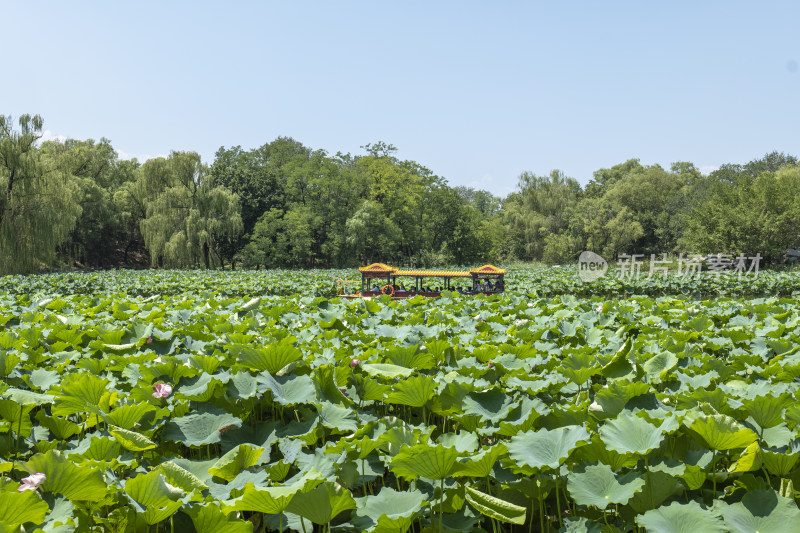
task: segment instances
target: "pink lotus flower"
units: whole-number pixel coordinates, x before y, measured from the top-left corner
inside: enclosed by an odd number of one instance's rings
[[[494,365],[492,364],[494,363],[488,362],[487,365],[489,368],[493,368]]]
[[[148,343],[146,344],[151,344],[153,341],[153,337],[151,336],[149,336],[146,341]]]
[[[597,305],[599,306],[595,307],[595,311],[600,312],[604,311],[603,310],[603,306],[601,305]]]
[[[18,489],[19,492],[23,492],[27,490],[35,490],[47,479],[44,473],[38,472],[27,477],[22,479],[22,485]]]
[[[172,394],[173,390],[169,384],[161,383],[155,383],[154,388],[155,392],[151,395],[155,398],[164,398],[168,397]]]
[[[350,367],[353,368],[354,368],[360,364],[360,360],[356,358],[357,359],[353,359],[350,363]]]

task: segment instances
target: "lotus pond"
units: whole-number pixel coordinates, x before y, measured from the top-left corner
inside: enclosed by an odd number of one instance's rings
[[[582,286],[572,270],[511,271],[505,295],[468,297],[452,293],[438,299],[346,301],[331,296],[334,278],[353,274],[346,271],[286,272],[112,272],[0,278],[0,531],[237,532],[266,531],[484,531],[488,532],[567,531],[800,531],[795,485],[800,486],[800,405],[800,311],[795,297],[800,281],[795,273],[767,273],[755,282],[725,277],[628,283],[609,279]],[[715,289],[724,295],[702,300]]]

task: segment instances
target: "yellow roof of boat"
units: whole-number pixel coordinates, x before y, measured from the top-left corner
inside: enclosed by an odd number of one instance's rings
[[[400,270],[395,273],[396,276],[432,277],[471,277],[470,273],[466,271],[455,271],[433,270]]]

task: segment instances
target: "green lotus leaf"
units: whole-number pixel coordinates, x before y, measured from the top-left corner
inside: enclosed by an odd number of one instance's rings
[[[598,391],[595,395],[594,401],[589,407],[590,413],[601,420],[616,417],[625,407],[628,402],[633,398],[640,395],[645,394],[650,391],[650,387],[647,383],[638,382],[614,381]]]
[[[236,518],[235,513],[225,514],[218,504],[202,503],[204,504],[197,504],[183,510],[191,519],[195,529],[196,533],[217,533],[221,532],[230,533],[252,533],[253,529],[252,522],[239,519]]]
[[[401,450],[403,446],[413,446],[421,441],[423,437],[422,431],[417,428],[412,428],[401,424],[400,427],[393,427],[380,436],[380,447],[385,450],[391,455],[396,455]]]
[[[75,505],[68,500],[62,497],[56,497],[51,500],[46,498],[48,502],[52,501],[51,505],[51,509],[46,518],[46,521],[39,526],[46,532],[59,533],[70,533],[79,520],[75,515]]]
[[[156,411],[156,409],[153,405],[145,403],[137,403],[119,406],[109,413],[101,416],[106,423],[110,425],[114,425],[126,430],[131,430],[147,415]]]
[[[742,498],[741,502],[729,504],[719,501],[717,507],[730,531],[737,533],[752,533],[774,531],[800,531],[800,512],[793,498],[786,498],[779,495],[775,490],[756,490],[747,492]]]
[[[230,396],[235,399],[249,399],[253,397],[258,393],[257,386],[258,385],[257,378],[246,371],[243,371],[232,374],[227,391]]]
[[[180,466],[175,461],[167,461],[158,465],[158,470],[164,475],[165,479],[169,484],[177,487],[187,492],[207,490],[209,486],[192,473]]]
[[[592,376],[600,373],[601,371],[597,364],[596,358],[592,355],[588,349],[582,349],[572,353],[562,361],[562,371],[564,376],[577,385],[583,384]]]
[[[422,407],[432,398],[436,389],[436,384],[432,376],[414,376],[398,382],[392,385],[392,390],[388,395],[385,402],[416,407]]]
[[[710,416],[699,417],[691,424],[690,429],[699,435],[710,449],[719,450],[726,450],[746,447],[757,440],[757,435],[750,429],[741,425],[732,418],[726,415],[712,415]]]
[[[658,508],[665,501],[675,495],[679,495],[685,490],[683,485],[678,479],[667,473],[659,471],[651,471],[647,475],[643,476],[645,483],[640,491],[635,494],[627,503],[636,513],[640,514],[654,508]]]
[[[76,465],[56,451],[51,450],[43,454],[36,454],[22,466],[31,474],[40,472],[45,474],[46,480],[40,487],[42,491],[58,493],[73,501],[84,501],[97,502],[103,499],[108,491],[108,486],[100,472],[84,465]]]
[[[526,513],[526,508],[484,493],[477,490],[470,486],[466,486],[466,500],[477,510],[482,514],[496,520],[521,525],[525,523]]]
[[[0,491],[0,530],[9,532],[18,531],[23,524],[27,523],[38,524],[44,521],[49,509],[48,504],[34,491],[30,491],[18,492],[15,490],[11,491]]]
[[[742,402],[744,407],[756,423],[762,428],[769,428],[778,425],[784,421],[784,410],[793,404],[788,395],[784,394],[774,396],[760,396],[753,399],[747,399]]]
[[[794,447],[790,449],[778,448],[779,449],[761,448],[761,457],[763,465],[769,473],[781,477],[785,477],[794,467],[800,458],[800,450]]]
[[[21,405],[14,401],[10,400],[0,400],[0,417],[10,423],[11,429],[17,434],[23,437],[28,437],[31,435],[32,425],[30,417],[30,413],[36,406],[32,404]]]
[[[109,426],[109,432],[123,448],[131,451],[138,452],[156,448],[157,444],[145,436],[135,432],[126,430],[115,426]]]
[[[320,424],[324,427],[333,430],[337,433],[355,432],[358,428],[358,422],[355,414],[353,410],[342,407],[326,402],[321,405],[319,409],[319,416]]]
[[[408,377],[412,375],[414,371],[412,369],[392,364],[380,363],[364,363],[360,365],[362,370],[369,375],[375,377],[382,377],[390,379],[397,377]]]
[[[258,308],[261,302],[261,297],[257,297],[250,300],[241,307],[237,312],[240,316],[248,312]]]
[[[103,344],[104,348],[112,352],[119,353],[131,352],[135,350],[138,343],[134,342],[129,343],[121,344]]]
[[[462,412],[462,407],[463,399],[473,388],[471,384],[446,382],[438,394],[431,399],[430,406],[432,411],[442,416],[451,416]],[[446,380],[450,376],[444,376]]]
[[[597,465],[587,465],[581,470],[572,471],[568,475],[567,489],[575,502],[581,505],[591,505],[603,510],[610,504],[625,504],[644,486],[645,482],[641,475],[633,471],[623,475],[615,475],[613,471],[608,465],[599,464]]]
[[[242,496],[238,498],[224,503],[223,507],[226,513],[232,510],[243,511],[253,511],[271,514],[279,514],[283,512],[296,494],[309,491],[325,481],[325,476],[315,469],[311,468],[300,476],[284,486],[263,487],[257,487],[252,483],[247,483],[244,488]]]
[[[596,433],[591,438],[588,444],[579,447],[574,453],[573,460],[590,463],[599,462],[609,465],[615,471],[624,468],[628,468],[636,466],[638,462],[638,456],[626,453],[621,454],[609,448],[601,439]]]
[[[214,395],[214,390],[222,384],[222,380],[217,379],[217,375],[212,375],[204,371],[199,377],[183,380],[181,385],[176,392],[184,397],[197,402],[208,402]]]
[[[383,402],[388,394],[391,390],[390,386],[379,382],[369,377],[358,384],[358,394],[363,401],[378,401]]]
[[[456,449],[460,454],[465,452],[469,453],[477,451],[477,450],[480,445],[477,435],[468,431],[460,431],[457,433],[446,433],[438,437],[435,442],[444,446],[450,446]]]
[[[421,476],[426,478],[438,480],[451,476],[460,455],[456,448],[440,445],[433,446],[423,443],[415,445],[402,447],[395,457],[391,460],[390,469],[396,474],[410,480]]]
[[[705,330],[710,328],[714,325],[713,321],[704,315],[699,315],[694,319],[687,322],[685,325],[697,332],[702,332]]]
[[[660,383],[661,381],[662,374],[669,371],[677,365],[679,361],[677,357],[672,352],[664,351],[654,356],[645,362],[642,366],[642,368],[648,379],[651,383]]]
[[[174,418],[167,423],[163,432],[163,439],[171,441],[180,442],[188,446],[201,446],[220,442],[222,431],[230,426],[237,427],[241,426],[241,419],[222,410],[210,409],[205,411]]]
[[[248,368],[259,372],[266,371],[273,375],[278,373],[282,369],[291,363],[303,359],[303,353],[296,347],[288,343],[272,345],[265,348],[246,345],[239,346],[235,349],[237,357],[237,362]]]
[[[318,402],[326,402],[343,407],[351,406],[353,402],[341,392],[337,377],[335,365],[326,365],[319,366],[313,370],[313,381],[317,396]]]
[[[513,436],[507,446],[510,458],[519,466],[524,466],[538,470],[543,468],[554,469],[567,459],[570,454],[576,447],[589,441],[590,437],[589,433],[581,426],[566,426],[551,430],[545,429],[537,431],[530,431]]]
[[[492,472],[494,466],[501,456],[506,455],[506,445],[502,442],[488,448],[483,448],[479,453],[466,457],[459,458],[452,475],[455,477],[462,477],[485,478],[489,477]]]
[[[61,380],[60,374],[54,370],[48,370],[44,368],[37,368],[30,373],[32,386],[40,390],[46,391]]]
[[[340,487],[330,482],[325,482],[310,491],[296,494],[289,503],[286,510],[307,519],[316,524],[327,524],[342,512],[356,508],[356,503],[349,490]]]
[[[528,431],[534,428],[534,424],[539,417],[548,415],[552,411],[545,403],[538,398],[531,398],[523,395],[518,405],[515,406],[504,420],[500,422],[500,429],[497,433],[504,436],[513,436],[521,432]]]
[[[763,429],[759,428],[755,428],[761,433],[761,439],[768,447],[777,448],[790,446],[798,434],[793,430],[789,429],[785,423],[780,423],[778,425]]]
[[[247,444],[242,444],[236,448],[233,448],[220,458],[213,466],[209,468],[209,472],[214,476],[219,477],[229,482],[235,478],[241,471],[257,464],[260,457],[264,451],[264,448],[260,448]]]
[[[463,411],[465,415],[476,416],[481,422],[497,423],[507,417],[518,402],[498,388],[493,388],[487,391],[475,392],[467,394],[463,400]]]
[[[146,523],[150,525],[160,522],[174,513],[181,507],[182,503],[179,499],[183,494],[182,490],[167,483],[165,477],[157,469],[145,474],[140,474],[126,481],[124,488],[132,503],[136,504],[137,510],[142,513]]]
[[[635,363],[635,359],[631,359],[633,350],[631,339],[628,339],[609,361],[601,368],[600,373],[610,380],[630,380],[635,382],[640,373],[643,374]]]
[[[600,438],[609,449],[621,454],[629,454],[646,455],[651,451],[659,447],[664,438],[663,434],[660,428],[648,422],[641,417],[631,414],[621,414],[614,419],[605,422],[600,429]]]
[[[266,391],[270,391],[275,402],[281,405],[287,406],[291,406],[303,403],[313,403],[316,399],[315,389],[311,377],[307,375],[292,375],[275,377],[267,373],[261,373],[256,377],[258,385],[258,392],[263,394]]]
[[[364,459],[384,442],[380,438],[387,430],[386,424],[381,421],[372,421],[363,425],[351,436],[340,440],[334,445],[329,447],[326,451],[326,453],[340,452],[345,449],[354,450],[358,459]]]
[[[10,400],[22,405],[32,404],[38,406],[50,404],[55,401],[55,396],[47,394],[42,394],[26,390],[9,387],[0,393],[0,397]]]
[[[701,531],[705,533],[721,533],[726,531],[727,529],[717,513],[703,509],[696,501],[691,501],[685,504],[677,502],[651,510],[637,517],[636,521],[640,526],[645,527],[648,532],[659,533],[696,533]]]
[[[15,354],[7,352],[0,352],[0,376],[4,377],[9,375],[14,369],[21,360],[20,357]]]
[[[413,346],[403,347],[395,346],[385,352],[384,356],[387,361],[392,364],[408,368],[420,370],[428,370],[434,368],[435,364],[434,358],[428,350],[420,350],[418,346]]]
[[[607,531],[616,531],[614,530],[605,529],[600,523],[594,522],[585,517],[566,517],[563,521],[563,526],[559,531],[559,533],[603,533]]]
[[[188,472],[203,484],[207,484],[212,482],[212,476],[208,470],[218,459],[214,458],[207,460],[194,461],[180,457],[177,457],[170,460],[169,462],[173,463],[182,469]],[[168,463],[163,463],[158,467],[162,472],[169,483],[188,491],[185,486],[170,481],[172,475],[169,471],[169,466],[165,466],[166,470],[159,467]]]
[[[421,491],[411,490],[399,492],[389,487],[383,487],[377,495],[364,497],[355,499],[357,508],[353,522],[357,525],[359,531],[364,531],[376,533],[405,533],[412,524],[416,516],[422,508],[425,502],[425,496]]]
[[[728,472],[747,472],[761,469],[762,463],[762,456],[761,449],[758,443],[754,442],[745,449],[735,463],[729,467]]]
[[[63,377],[60,388],[60,394],[56,397],[53,409],[53,415],[65,416],[88,411],[99,406],[108,384],[107,380],[101,378],[90,373],[70,373]]]

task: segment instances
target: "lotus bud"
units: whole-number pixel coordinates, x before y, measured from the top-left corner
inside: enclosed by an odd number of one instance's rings
[[[356,358],[351,360],[350,365],[351,368],[354,368],[360,364],[360,360]]]

